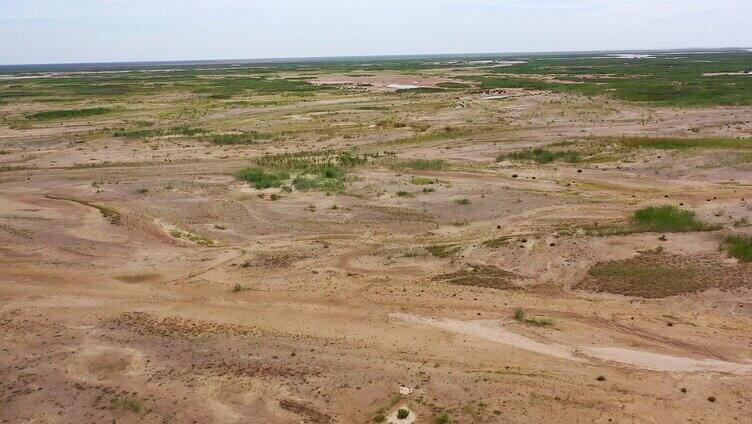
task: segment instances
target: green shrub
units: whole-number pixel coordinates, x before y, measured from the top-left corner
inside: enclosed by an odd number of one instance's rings
[[[681,210],[675,206],[670,205],[659,206],[642,208],[634,212],[631,218],[632,224],[642,231],[651,232],[670,232],[703,231],[716,229],[717,227],[699,221],[693,211],[685,210]]]
[[[410,413],[408,409],[402,408],[400,408],[397,412],[397,418],[400,419],[404,419],[408,417]]]
[[[289,179],[289,174],[282,172],[266,172],[260,169],[254,168],[247,168],[236,172],[236,178],[250,184],[257,189],[263,189],[280,186]]]
[[[726,238],[724,242],[724,246],[731,256],[742,262],[752,262],[752,236],[733,235]]]
[[[338,152],[326,151],[324,152],[305,152],[293,154],[284,154],[267,156],[253,160],[255,168],[250,168],[267,175],[284,177],[275,182],[278,186],[292,175],[296,175],[290,183],[300,191],[315,190],[338,192],[344,188],[347,175],[353,168],[366,162],[366,157],[348,152]]]
[[[516,321],[524,321],[525,317],[525,314],[523,310],[519,308],[517,308],[516,310],[515,308],[514,316],[513,316]]]

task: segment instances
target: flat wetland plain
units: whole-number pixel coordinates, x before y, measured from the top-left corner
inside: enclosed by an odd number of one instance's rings
[[[144,66],[139,68],[0,69],[0,422],[57,423],[557,423],[750,423],[752,415],[752,80],[752,53],[741,50],[692,54],[651,52],[650,56],[556,55],[454,58],[370,58],[299,62]]]

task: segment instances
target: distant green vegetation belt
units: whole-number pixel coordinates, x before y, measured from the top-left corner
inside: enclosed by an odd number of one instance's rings
[[[77,109],[70,109],[54,110],[39,112],[30,115],[31,119],[42,120],[49,120],[67,118],[84,117],[102,115],[111,112],[111,109],[102,107],[97,108]]]
[[[317,74],[333,72],[370,72],[379,71],[413,73],[427,70],[440,75],[444,69],[447,77],[466,80],[468,88],[458,83],[442,83],[438,86],[447,91],[471,89],[518,88],[577,93],[587,95],[609,95],[619,99],[656,105],[685,107],[723,105],[752,105],[752,77],[742,74],[751,67],[752,53],[726,52],[637,59],[582,57],[571,55],[526,58],[525,62],[503,67],[495,67],[469,63],[452,63],[426,59],[362,60],[345,60],[338,62],[317,62],[242,66],[220,66],[206,70],[198,66],[188,66],[165,72],[130,71],[119,73],[101,73],[0,81],[0,96],[3,100],[32,98],[67,99],[85,99],[93,96],[119,98],[130,95],[151,95],[170,92],[196,93],[212,99],[226,99],[247,94],[280,94],[304,96],[317,92],[342,89],[338,86],[313,84],[305,80]],[[401,96],[437,90],[417,89],[394,94]],[[488,60],[520,60],[518,58],[489,55]],[[301,73],[293,78],[279,78],[281,72]],[[473,75],[457,76],[456,69],[472,71]]]
[[[544,58],[531,60],[527,63],[498,68],[494,72],[505,75],[468,76],[463,79],[478,82],[483,89],[500,88],[518,88],[578,93],[588,95],[608,94],[623,100],[668,106],[752,105],[752,76],[736,74],[749,68],[752,55],[741,53],[694,55],[690,58],[674,58],[666,57],[638,59],[564,58]],[[540,79],[539,75],[554,76],[555,81]],[[733,75],[703,76],[712,73],[728,73]]]

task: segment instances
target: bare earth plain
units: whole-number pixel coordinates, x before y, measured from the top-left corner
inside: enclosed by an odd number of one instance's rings
[[[505,63],[432,63],[419,66],[276,66],[79,73],[8,74],[0,84],[0,422],[19,423],[752,423],[752,265],[729,254],[723,242],[730,235],[752,235],[752,106],[746,103],[674,105],[624,99],[612,94],[579,92],[558,72],[523,75],[532,86],[490,87],[478,78],[510,73],[527,61]],[[640,208],[664,205],[691,211],[704,228],[684,231],[637,231],[629,218]]]

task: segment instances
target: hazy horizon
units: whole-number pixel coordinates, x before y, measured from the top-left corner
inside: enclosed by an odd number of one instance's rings
[[[31,1],[3,0],[4,15],[0,20],[0,38],[10,41],[0,44],[0,65],[59,64],[117,62],[245,60],[329,57],[483,54],[510,54],[548,52],[625,51],[746,47],[750,45],[747,20],[752,14],[752,3],[739,0],[721,0],[711,3],[698,0],[508,0],[499,2],[446,0],[363,0],[356,3],[342,0],[305,1],[281,0],[273,2],[226,0],[209,1],[149,0],[37,0]]]

